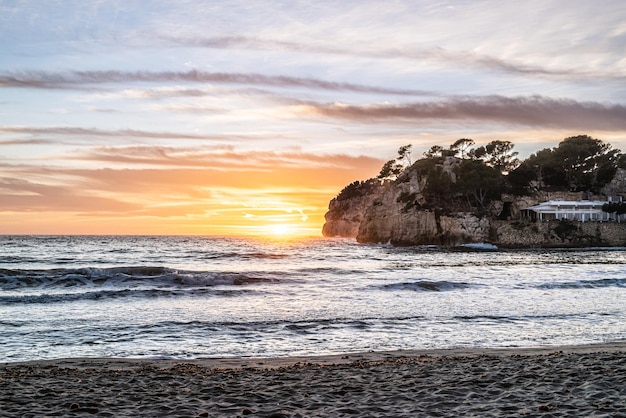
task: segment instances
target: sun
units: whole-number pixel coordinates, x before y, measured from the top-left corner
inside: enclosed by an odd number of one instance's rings
[[[280,236],[289,234],[291,231],[291,227],[290,229],[289,225],[283,224],[276,224],[270,226],[270,229],[273,235],[277,235]]]

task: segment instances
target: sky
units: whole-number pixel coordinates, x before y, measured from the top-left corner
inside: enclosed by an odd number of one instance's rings
[[[626,152],[626,2],[619,0],[440,1],[412,0],[272,1],[0,0],[0,234],[86,234],[305,235],[320,236],[328,203],[346,184],[376,176],[385,161],[395,157],[398,147],[411,143],[414,161],[433,145],[447,146],[460,138],[471,138],[479,145],[495,140],[512,141],[523,159],[572,135],[587,134]]]

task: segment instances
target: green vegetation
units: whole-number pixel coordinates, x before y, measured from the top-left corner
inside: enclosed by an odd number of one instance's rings
[[[519,161],[517,158],[518,152],[513,152],[514,144],[509,141],[503,141],[497,140],[489,143],[483,147],[483,146],[471,151],[473,153],[470,156],[476,159],[485,161],[487,165],[503,173],[507,173],[514,169],[519,165]]]
[[[364,196],[372,191],[376,185],[376,181],[373,179],[365,181],[356,181],[350,184],[343,188],[336,198],[339,201],[347,200],[352,198]]]
[[[585,191],[597,192],[613,178],[620,162],[624,161],[623,157],[618,149],[612,149],[611,145],[585,135],[565,138],[557,147],[550,149],[544,149],[532,155],[515,170],[520,172],[508,179],[517,191],[524,188],[552,190]]]
[[[463,160],[456,170],[457,179],[456,184],[455,191],[467,200],[468,206],[472,207],[476,207],[483,210],[489,202],[500,197],[503,182],[502,175],[500,171],[477,160]]]
[[[336,199],[341,200],[363,195],[383,181],[406,182],[417,178],[424,201],[422,207],[446,211],[451,208],[481,212],[486,211],[490,203],[501,198],[502,193],[529,195],[540,190],[553,191],[599,192],[614,176],[618,168],[626,168],[626,155],[599,140],[586,135],[580,135],[567,138],[560,142],[557,147],[540,150],[521,162],[511,141],[496,140],[475,148],[475,141],[468,138],[461,138],[448,147],[434,145],[415,162],[411,162],[411,144],[399,148],[396,158],[385,163],[376,179],[352,183],[342,190]],[[405,192],[397,199],[405,205],[405,210],[417,206],[416,195]],[[626,213],[626,204],[608,203],[604,211],[621,214]],[[566,236],[567,225],[563,225],[559,232]]]
[[[500,198],[501,194],[506,188],[506,180],[505,173],[518,165],[517,152],[513,151],[514,145],[507,141],[493,141],[484,146],[472,148],[475,144],[474,140],[467,138],[462,138],[454,142],[448,149],[438,145],[433,146],[424,154],[424,158],[416,162],[409,170],[416,171],[419,178],[425,180],[425,186],[423,192],[426,199],[434,208],[456,207],[479,211],[484,211],[492,200]],[[458,159],[452,170],[444,170],[444,162],[449,156]]]
[[[412,144],[407,144],[409,145],[401,146],[398,150],[398,155],[395,159],[387,161],[383,166],[377,178],[382,179],[396,179],[398,175],[404,171],[407,167],[411,166],[411,157],[410,159]]]
[[[603,211],[609,213],[614,213],[618,215],[626,214],[626,203],[622,202],[610,202],[603,205],[602,208]]]
[[[572,221],[567,219],[561,219],[558,224],[553,230],[556,235],[564,242],[569,239],[575,238],[578,232],[578,228],[576,224]]]

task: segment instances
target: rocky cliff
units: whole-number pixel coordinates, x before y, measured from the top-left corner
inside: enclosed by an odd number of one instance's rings
[[[325,222],[322,232],[325,237],[347,237],[352,238],[357,237],[360,225],[368,208],[372,206],[373,202],[382,192],[382,190],[391,186],[389,183],[383,183],[377,180],[369,180],[365,182],[355,182],[343,189],[336,198],[332,199],[329,204],[329,210],[325,215]]]
[[[438,245],[451,246],[474,243],[489,243],[502,247],[553,247],[576,246],[626,246],[626,224],[611,223],[558,221],[544,222],[532,222],[522,217],[523,209],[549,199],[580,200],[583,193],[572,194],[568,193],[547,195],[543,193],[520,197],[503,195],[498,199],[491,200],[479,210],[460,204],[432,204],[438,198],[426,189],[428,175],[412,166],[394,181],[371,180],[352,183],[352,190],[342,193],[330,202],[323,231],[324,236],[355,237],[359,243],[390,243],[394,245]],[[451,157],[444,160],[437,168],[439,173],[444,173],[454,180],[458,159]],[[613,192],[617,192],[625,174],[620,172],[621,177],[612,184]]]

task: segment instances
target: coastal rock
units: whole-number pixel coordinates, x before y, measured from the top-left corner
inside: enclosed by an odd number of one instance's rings
[[[617,196],[623,194],[626,189],[626,169],[618,168],[611,182],[608,183],[602,190],[603,194],[607,196]]]
[[[541,222],[519,221],[496,221],[491,221],[493,234],[495,244],[502,247],[511,248],[554,247],[586,247],[590,246],[609,247],[626,245],[626,224],[613,222],[585,222],[563,221],[554,220]]]
[[[487,243],[502,247],[573,247],[596,246],[626,246],[626,224],[613,222],[597,222],[557,221],[541,222],[528,219],[525,209],[548,200],[576,200],[592,199],[601,200],[607,196],[592,196],[587,193],[562,191],[538,192],[528,196],[501,195],[499,199],[493,199],[480,210],[467,211],[450,205],[433,203],[433,196],[428,194],[426,188],[429,174],[424,169],[414,166],[406,170],[394,181],[374,179],[349,185],[334,199],[330,202],[322,235],[356,238],[360,243],[389,243],[393,245],[435,245],[452,246],[476,243]],[[613,196],[625,195],[626,191],[626,170],[619,169],[612,182],[603,190]],[[459,159],[448,156],[436,168],[438,175],[445,174],[453,182],[457,181],[456,175]]]
[[[359,243],[390,243],[394,245],[454,245],[478,242],[487,242],[490,234],[489,219],[466,212],[447,213],[425,206],[428,202],[424,192],[427,176],[416,169],[406,171],[395,181],[381,181],[373,179],[360,184],[369,184],[367,194],[353,192],[349,194],[343,192],[330,202],[323,231],[323,236],[355,237]],[[456,180],[455,168],[459,160],[453,157],[444,158],[439,168],[441,172]],[[342,194],[350,196],[342,199]]]
[[[377,180],[372,180],[365,182],[355,182],[348,186],[335,198],[329,203],[329,210],[325,215],[326,222],[323,227],[322,234],[327,237],[343,237],[354,238],[358,235],[359,228],[366,211],[381,194],[384,189],[389,187],[389,183],[382,183]]]
[[[359,233],[356,238],[358,242],[367,243],[390,243],[394,245],[443,245],[450,246],[469,243],[487,242],[490,234],[490,224],[488,219],[480,218],[468,213],[459,213],[447,215],[442,215],[436,211],[430,210],[414,210],[404,211],[392,204],[387,206],[382,202],[369,209],[359,229]]]

